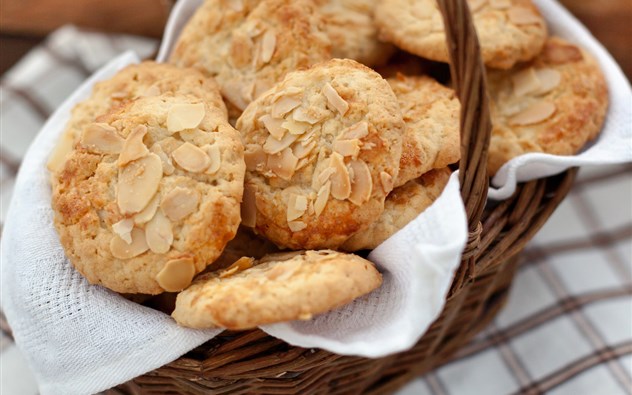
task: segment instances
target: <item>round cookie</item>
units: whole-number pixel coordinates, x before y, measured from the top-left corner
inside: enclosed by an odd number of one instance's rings
[[[535,5],[529,0],[468,0],[479,39],[483,60],[486,65],[493,68],[508,69],[518,62],[530,60],[539,53],[547,37],[547,30],[545,22]],[[443,20],[435,0],[384,0],[376,7],[375,18],[380,30],[380,39],[390,42],[405,50],[420,56],[437,61],[448,62],[449,58],[447,50]]]
[[[54,222],[69,260],[92,284],[99,284],[118,292],[154,294],[178,291],[188,286],[193,277],[219,256],[227,242],[233,238],[239,226],[245,167],[240,136],[227,122],[224,112],[193,96],[175,95],[162,95],[140,98],[116,109],[84,127],[79,142],[61,171],[55,175],[52,206],[55,212]]]
[[[169,60],[176,65],[194,67],[216,78],[229,108],[231,117],[236,118],[248,104],[283,78],[288,72],[305,68],[331,57],[329,39],[320,28],[322,21],[312,0],[206,0],[196,12],[183,31]]]
[[[179,68],[172,65],[147,61],[127,66],[110,79],[98,82],[94,86],[90,97],[76,105],[72,111],[71,117],[62,136],[48,163],[48,169],[52,172],[58,171],[62,169],[65,159],[76,143],[84,126],[94,121],[96,117],[103,115],[115,108],[126,104],[140,97],[153,96],[164,94],[186,94],[201,98],[211,106],[222,112],[227,117],[227,112],[219,91],[219,87],[213,79],[206,77],[197,70],[185,68]]]
[[[390,191],[398,173],[404,124],[396,98],[387,82],[372,70],[352,60],[339,60],[335,59],[315,66],[308,70],[291,73],[273,89],[252,102],[237,122],[246,150],[245,155],[247,170],[242,216],[243,223],[279,246],[294,249],[335,249],[349,237],[372,223],[382,213],[385,197]]]
[[[399,174],[395,182],[395,187],[403,185],[407,182],[417,178],[433,169],[443,168],[458,161],[460,157],[460,137],[459,126],[460,104],[453,90],[440,84],[430,77],[424,76],[407,77],[400,74],[395,78],[391,78],[387,80],[397,96],[406,126],[404,134],[402,154]]]
[[[375,248],[409,223],[416,218],[434,202],[440,195],[448,181],[451,173],[449,167],[430,171],[419,178],[408,182],[404,185],[393,190],[386,199],[384,212],[369,228],[353,236],[342,245],[341,249],[345,251],[357,251]]]
[[[496,173],[501,166],[512,158],[528,152],[543,152],[558,155],[571,155],[577,153],[589,141],[595,138],[602,128],[608,105],[608,94],[606,81],[596,60],[586,52],[574,45],[559,38],[551,38],[547,42],[542,53],[532,61],[508,71],[488,71],[488,90],[491,102],[491,113],[493,127],[489,150],[488,171],[490,176]]]
[[[374,66],[384,64],[394,52],[393,44],[378,41],[378,32],[373,17],[376,3],[372,0],[316,0],[316,4],[320,6],[320,11],[324,21],[324,29],[332,43],[332,58],[346,58],[355,60],[368,66]]]
[[[314,315],[324,313],[344,305],[380,286],[382,281],[381,275],[370,262],[355,255],[325,250],[285,253],[268,255],[257,262],[247,257],[235,262],[233,267],[225,272],[202,275],[188,288],[178,295],[172,316],[180,325],[193,328],[224,328],[234,330],[244,330],[267,324],[295,320],[309,320]]]

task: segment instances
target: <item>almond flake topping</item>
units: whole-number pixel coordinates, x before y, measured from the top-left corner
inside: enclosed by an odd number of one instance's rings
[[[525,126],[539,123],[551,117],[556,112],[556,107],[554,103],[546,101],[539,101],[509,119],[511,125]]]
[[[128,93],[123,91],[119,91],[117,92],[113,92],[110,96],[111,99],[116,100],[120,100],[124,99],[128,97]]]
[[[313,125],[317,123],[323,119],[327,115],[323,112],[320,113],[315,115],[316,111],[314,109],[308,110],[302,107],[299,107],[293,110],[292,116],[294,120],[307,123]]]
[[[254,266],[255,259],[250,257],[242,257],[236,261],[227,268],[223,270],[219,273],[219,278],[226,278],[231,276],[235,274],[248,269]]]
[[[122,167],[131,162],[147,155],[149,151],[143,142],[143,139],[147,132],[147,127],[144,125],[138,125],[128,136],[124,143],[123,148],[117,162],[118,166]]]
[[[267,167],[275,174],[279,177],[287,181],[291,179],[295,172],[296,167],[298,162],[298,158],[293,154],[291,149],[288,147],[282,151],[278,154],[268,156]]]
[[[186,217],[197,210],[200,198],[199,193],[191,189],[181,187],[177,186],[167,193],[163,198],[161,203],[161,207],[165,215],[172,221],[176,222]]]
[[[516,73],[511,77],[513,84],[514,92],[516,96],[521,97],[534,92],[538,91],[541,87],[539,79],[533,67],[529,67]]]
[[[281,119],[276,119],[268,114],[266,114],[259,119],[264,125],[272,137],[273,136],[276,140],[281,140],[285,134],[286,130],[281,126],[285,120]]]
[[[211,145],[206,145],[202,147],[207,154],[210,159],[210,166],[206,169],[205,174],[211,175],[216,173],[220,169],[221,165],[221,153],[218,145],[215,144]]]
[[[319,217],[325,208],[328,201],[331,189],[331,182],[328,181],[319,189],[316,200],[315,199],[314,208],[316,217]]]
[[[165,175],[171,175],[175,171],[175,167],[173,165],[172,161],[169,157],[163,150],[160,144],[156,143],[150,148],[151,152],[155,154],[161,159],[162,163],[163,171]]]
[[[51,172],[56,172],[60,171],[63,167],[66,161],[67,156],[72,152],[74,145],[74,140],[73,136],[69,133],[63,133],[61,137],[48,160],[47,165],[47,169]]]
[[[538,69],[535,72],[540,83],[540,89],[535,93],[539,95],[548,93],[554,89],[560,84],[561,80],[561,74],[557,70],[549,68],[544,68]]]
[[[117,235],[114,235],[110,242],[110,251],[115,258],[122,259],[129,259],[140,255],[149,249],[147,245],[144,232],[142,229],[134,228],[131,232],[131,243],[128,243]]]
[[[555,64],[564,64],[570,62],[574,62],[581,61],[583,57],[581,50],[577,47],[571,44],[561,44],[555,41],[546,43],[544,48],[542,52],[546,61]]]
[[[318,189],[328,181],[329,181],[332,175],[336,172],[335,168],[331,166],[331,158],[330,161],[330,166],[324,169],[318,176],[315,181],[314,185],[314,189]]]
[[[200,124],[204,117],[206,112],[204,103],[197,103],[195,104],[185,103],[171,105],[167,115],[167,130],[171,133],[175,133],[184,130],[196,128]]]
[[[243,200],[242,199],[241,211],[242,225],[252,228],[256,225],[256,216],[257,212],[256,205],[256,187],[252,185],[247,183],[244,187]]]
[[[295,220],[303,216],[307,209],[308,205],[308,201],[305,196],[292,193],[289,198],[287,212],[287,221],[290,222]]]
[[[352,169],[354,175],[349,200],[354,204],[359,206],[369,200],[373,189],[373,183],[369,167],[364,161],[358,160],[354,160],[349,163],[350,170]]]
[[[268,63],[271,59],[275,50],[276,46],[276,34],[271,30],[267,30],[264,34],[262,38],[262,44],[260,58],[263,63]]]
[[[295,156],[300,159],[304,158],[309,155],[316,146],[316,142],[314,141],[310,141],[309,144],[305,145],[301,144],[295,144],[292,149]]]
[[[334,141],[333,148],[335,152],[337,152],[346,157],[350,156],[356,159],[360,151],[360,141],[357,139],[353,139],[351,140],[338,140]]]
[[[351,182],[349,172],[344,162],[342,155],[334,152],[331,156],[330,166],[334,168],[335,172],[331,177],[332,186],[331,191],[331,195],[338,200],[344,200],[348,198],[351,192]]]
[[[240,12],[244,10],[243,0],[227,0],[228,4],[229,7],[236,12]]]
[[[143,92],[141,93],[140,97],[153,97],[161,95],[161,90],[157,83],[155,83],[149,87]]]
[[[134,221],[131,219],[124,219],[112,225],[112,231],[116,234],[123,240],[128,244],[131,244],[132,242],[131,232],[134,226]]]
[[[307,132],[311,127],[311,125],[307,123],[297,121],[293,119],[287,119],[282,123],[282,127],[288,130],[290,134],[297,135],[301,135]]]
[[[188,142],[186,142],[172,152],[172,156],[176,163],[185,170],[195,173],[202,172],[208,168],[211,163],[209,156],[200,148]]]
[[[155,215],[158,208],[160,201],[159,196],[160,195],[156,194],[142,211],[136,214],[133,218],[136,225],[141,225],[146,223],[150,221]]]
[[[249,100],[246,99],[243,92],[244,88],[243,83],[237,80],[229,80],[231,81],[226,81],[220,86],[220,90],[223,97],[241,111],[245,109],[249,103]],[[254,85],[251,87],[254,88]]]
[[[196,269],[192,258],[180,258],[168,261],[159,273],[157,274],[156,279],[157,283],[167,292],[180,292],[190,284],[196,272]]]
[[[261,146],[254,144],[250,144],[245,147],[244,157],[246,165],[248,171],[256,171],[263,172],[266,162],[266,156]]]
[[[327,99],[329,104],[335,109],[343,116],[345,115],[349,108],[349,104],[344,100],[330,83],[326,83],[322,90],[323,94],[325,95]]]
[[[264,152],[268,154],[277,154],[287,148],[293,143],[297,140],[298,136],[293,134],[288,133],[280,140],[276,139],[272,136],[268,136],[265,143],[264,142],[263,148]]]
[[[288,226],[292,232],[298,232],[306,228],[307,226],[307,224],[301,221],[290,221],[292,222],[288,222]]]
[[[124,140],[117,132],[115,128],[107,124],[101,123],[91,123],[84,128],[80,140],[80,144],[90,152],[108,154],[119,154],[123,148]]]
[[[146,156],[128,164],[128,165],[119,170],[117,189],[117,204],[122,214],[137,213],[143,210],[154,196],[158,189],[163,173],[161,159],[155,154],[151,153]]]
[[[542,23],[542,18],[532,10],[528,8],[515,6],[508,10],[508,14],[509,20],[516,25],[537,24]]]
[[[152,252],[159,254],[163,254],[169,251],[173,242],[173,234],[171,222],[159,210],[152,219],[147,224],[145,230],[146,241],[149,248]]]
[[[382,186],[383,191],[387,194],[390,193],[393,189],[394,185],[393,178],[389,173],[385,172],[381,172],[380,175],[380,179]]]
[[[299,160],[296,166],[295,172],[303,168],[309,164],[310,162],[310,158],[303,158]]]
[[[286,114],[298,107],[303,102],[299,99],[294,97],[287,96],[283,96],[275,102],[271,110],[271,114],[273,118],[282,118]]]
[[[365,121],[361,121],[352,126],[347,129],[347,131],[343,132],[341,138],[348,139],[361,139],[367,136],[369,132],[368,127],[368,123]]]

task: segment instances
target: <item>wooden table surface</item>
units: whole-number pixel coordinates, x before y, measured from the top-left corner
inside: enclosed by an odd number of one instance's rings
[[[0,0],[0,73],[2,73],[18,60],[26,51],[39,42],[49,32],[64,24],[70,23],[98,30],[122,32],[156,37],[160,37],[173,1],[168,0]],[[628,77],[632,80],[632,51],[630,41],[632,37],[632,0],[559,0],[577,16],[609,50],[617,60]]]

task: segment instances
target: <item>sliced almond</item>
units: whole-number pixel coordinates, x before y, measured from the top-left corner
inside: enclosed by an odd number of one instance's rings
[[[49,158],[47,164],[47,168],[49,171],[54,173],[62,170],[68,156],[72,152],[74,145],[74,139],[71,133],[64,132],[54,148],[53,152]]]
[[[186,142],[172,152],[172,157],[178,165],[189,172],[198,173],[202,172],[210,166],[211,161],[208,155],[200,148],[188,142]]]
[[[190,284],[196,272],[195,264],[192,258],[180,258],[168,261],[159,273],[157,274],[156,279],[161,288],[168,292],[180,292]]]
[[[197,210],[199,203],[200,197],[198,192],[194,190],[177,186],[164,195],[161,203],[161,207],[165,215],[172,221],[176,222],[181,220]]]
[[[274,118],[282,118],[286,114],[293,110],[300,105],[301,105],[302,101],[298,98],[293,97],[289,96],[283,96],[276,101],[272,107],[271,112],[271,116]]]
[[[281,126],[285,120],[279,119],[274,118],[268,114],[266,114],[260,118],[260,120],[268,131],[275,139],[280,140],[282,139],[286,132],[286,129]]]
[[[244,10],[244,7],[243,0],[227,0],[228,5],[232,10],[236,12],[240,12]]]
[[[326,83],[323,88],[322,91],[326,98],[329,104],[335,109],[343,116],[345,115],[349,108],[349,104],[344,100],[330,83]]]
[[[122,259],[130,259],[139,255],[145,252],[150,248],[147,245],[144,232],[142,229],[134,228],[131,232],[131,243],[128,243],[117,235],[114,235],[110,242],[110,251],[115,258]]]
[[[275,102],[279,100],[284,97],[293,97],[299,99],[302,95],[304,91],[304,89],[300,87],[294,86],[290,86],[285,89],[278,92],[272,95],[272,102]]]
[[[306,228],[307,226],[307,224],[301,221],[290,221],[292,222],[288,222],[288,226],[292,232],[298,232]]]
[[[104,123],[91,123],[84,128],[80,139],[80,144],[90,152],[102,154],[119,154],[123,148],[124,140],[112,126]]]
[[[248,269],[254,266],[255,259],[250,257],[242,257],[236,261],[227,268],[223,270],[219,273],[219,278],[226,278],[243,271]]]
[[[314,203],[314,208],[316,217],[320,216],[327,204],[329,197],[331,189],[331,182],[328,181],[322,186],[318,192],[317,197]]]
[[[271,30],[267,30],[264,34],[262,38],[261,45],[262,45],[261,49],[260,58],[263,63],[269,63],[274,53],[276,46],[276,36],[275,32]]]
[[[286,119],[281,126],[286,129],[290,133],[294,135],[301,135],[307,132],[311,127],[311,125],[307,123],[297,121],[293,119]]]
[[[116,91],[118,92],[113,92],[110,96],[111,99],[116,100],[122,100],[127,98],[129,94],[128,92],[120,91]]]
[[[489,0],[489,3],[492,8],[497,9],[506,9],[510,7],[511,7],[511,0]]]
[[[560,72],[554,69],[548,68],[544,68],[538,69],[535,72],[540,83],[540,88],[535,94],[542,95],[548,93],[554,89],[560,84],[561,80],[561,76]]]
[[[334,152],[331,156],[330,166],[334,168],[335,172],[331,177],[332,186],[331,189],[331,195],[338,200],[345,200],[350,196],[351,190],[351,182],[349,173],[343,159],[342,155]]]
[[[137,213],[143,210],[153,197],[158,189],[160,181],[163,175],[162,163],[160,159],[156,154],[151,153],[146,156],[130,163],[126,166],[119,170],[117,189],[117,200],[118,206],[122,214]]]
[[[242,111],[246,108],[250,101],[245,98],[243,92],[243,83],[238,80],[229,80],[221,84],[220,90],[223,97],[241,111]]]
[[[307,198],[303,195],[291,193],[288,201],[287,214],[287,222],[293,221],[299,218],[304,215],[306,211],[308,206],[308,202]]]
[[[358,160],[352,160],[349,164],[350,169],[352,169],[354,174],[349,201],[358,206],[362,205],[370,199],[373,187],[373,183],[371,173],[369,167],[364,161]]]
[[[143,142],[143,139],[147,132],[147,127],[144,125],[138,125],[128,136],[124,143],[122,150],[117,162],[120,167],[124,166],[128,163],[148,155],[149,151]]]
[[[363,142],[361,148],[361,150],[370,150],[376,147],[376,144],[371,142]]]
[[[246,165],[248,171],[257,171],[261,172],[264,168],[266,163],[266,155],[263,150],[261,146],[254,144],[250,144],[245,147],[244,157]]]
[[[296,172],[304,168],[305,167],[310,163],[311,159],[307,157],[305,158],[299,159],[299,161],[297,163],[295,171]]]
[[[274,155],[269,155],[267,162],[267,167],[275,174],[279,177],[287,181],[291,179],[294,174],[298,163],[298,159],[292,152],[291,148],[286,148],[278,154]]]
[[[161,95],[162,93],[158,83],[154,83],[140,94],[139,96],[142,97],[155,97]]]
[[[147,224],[145,230],[146,241],[149,248],[152,252],[159,254],[163,254],[169,251],[173,242],[174,237],[173,235],[172,224],[162,212],[157,211],[155,215]]]
[[[385,172],[381,172],[380,175],[380,179],[382,186],[383,191],[387,194],[388,194],[392,191],[394,187],[394,183],[393,178],[389,173]]]
[[[287,148],[297,140],[298,136],[293,134],[288,133],[284,135],[282,139],[279,140],[269,135],[264,144],[263,147],[264,152],[268,154],[277,154]]]
[[[306,109],[303,107],[299,107],[293,110],[292,116],[294,120],[307,123],[313,125],[319,122],[326,117],[326,113],[322,112],[317,112],[315,108]]]
[[[132,242],[131,232],[134,227],[134,219],[124,219],[112,225],[112,231],[128,244],[131,244]]]
[[[577,47],[569,43],[561,43],[557,41],[550,40],[550,41],[546,43],[542,53],[545,60],[550,63],[557,64],[563,64],[571,62],[575,62],[583,60],[583,56],[581,50]]]
[[[166,175],[171,175],[175,171],[175,167],[174,167],[171,159],[163,150],[159,143],[155,143],[150,149],[151,152],[155,154],[160,158],[162,162],[163,172]]]
[[[315,141],[311,141],[308,145],[299,144],[295,144],[292,148],[292,150],[295,156],[300,159],[304,158],[310,154],[316,146],[316,142]]]
[[[335,152],[337,152],[346,157],[350,157],[357,158],[360,151],[360,141],[357,139],[350,140],[338,140],[334,141],[333,148]]]
[[[196,128],[200,124],[204,117],[206,112],[204,103],[198,103],[194,104],[188,103],[179,103],[171,106],[167,115],[167,130],[171,133],[175,133],[184,130]]]
[[[326,182],[330,180],[331,176],[336,173],[336,169],[335,168],[331,166],[331,159],[330,162],[330,167],[325,168],[318,176],[317,179],[318,183],[317,184],[319,189],[321,187],[320,186],[325,184]]]
[[[135,225],[141,225],[146,223],[150,221],[155,215],[159,205],[160,201],[159,194],[156,194],[151,200],[145,208],[133,217]]]
[[[220,169],[221,165],[221,153],[218,145],[215,144],[211,145],[207,145],[202,147],[210,159],[210,166],[206,169],[205,174],[213,175]]]
[[[252,228],[256,225],[257,210],[256,207],[256,187],[248,183],[244,185],[243,201],[242,199],[241,211],[242,225]]]
[[[533,67],[529,67],[518,72],[511,76],[512,81],[513,85],[514,94],[519,97],[525,96],[530,93],[538,91],[541,87],[540,81]]]
[[[522,126],[530,125],[539,123],[551,117],[556,112],[556,107],[554,103],[546,101],[539,101],[517,114],[511,117],[509,121],[511,125]]]
[[[528,8],[516,6],[509,9],[508,14],[509,20],[516,25],[538,24],[542,23],[542,18],[538,15],[532,10]]]
[[[368,123],[365,121],[361,121],[349,127],[346,131],[341,134],[341,139],[361,139],[367,136],[369,132],[368,127]]]

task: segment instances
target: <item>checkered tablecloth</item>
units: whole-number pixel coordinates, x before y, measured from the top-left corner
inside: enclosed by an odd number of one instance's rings
[[[458,354],[453,361],[413,382],[401,391],[400,395],[502,395],[506,394],[605,395],[632,394],[632,166],[619,166],[581,171],[572,192],[523,253],[521,266],[506,307],[488,328]],[[0,225],[4,220],[21,158],[49,114],[94,70],[115,55],[127,49],[134,49],[143,57],[150,56],[156,48],[156,42],[134,37],[84,32],[68,26],[52,34],[43,44],[32,51],[1,79],[0,94]],[[12,340],[9,329],[3,325],[0,340],[0,395],[37,395],[37,384]]]

